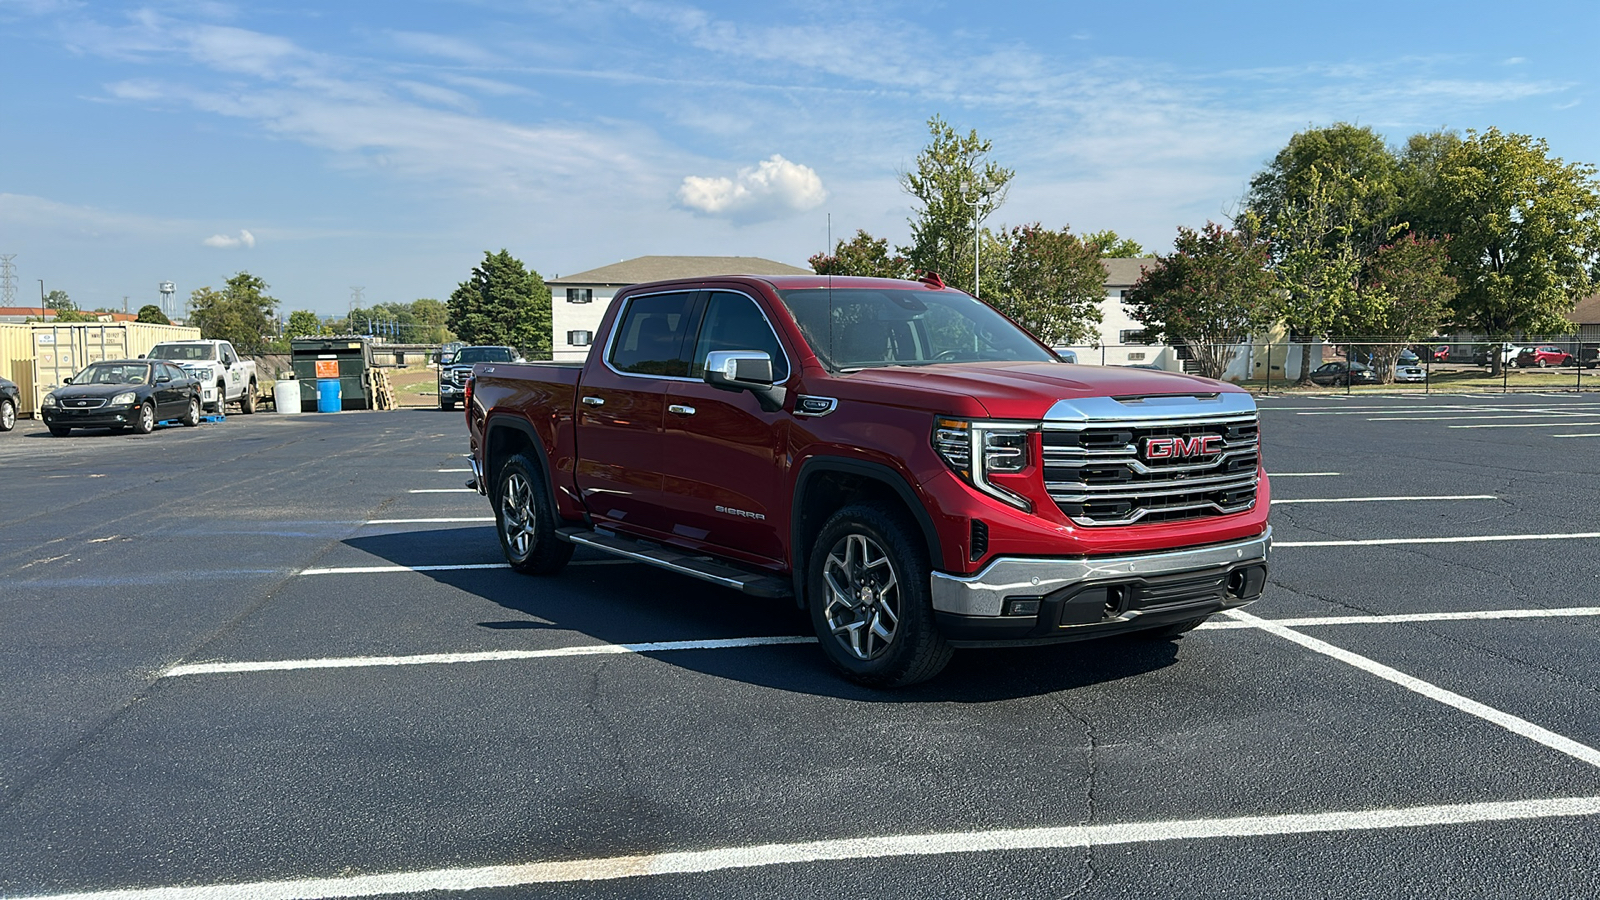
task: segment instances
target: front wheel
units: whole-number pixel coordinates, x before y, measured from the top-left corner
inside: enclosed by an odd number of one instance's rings
[[[929,586],[930,573],[926,552],[897,518],[877,506],[859,505],[839,510],[823,527],[811,549],[806,580],[808,607],[823,650],[828,659],[850,679],[871,687],[890,688],[906,686],[930,679],[943,669],[953,652],[935,624]]]
[[[526,574],[552,574],[561,570],[573,555],[574,546],[556,536],[557,521],[541,469],[536,462],[524,455],[518,455],[509,460],[500,471],[495,509],[497,529],[505,557],[514,570]]]
[[[14,403],[8,398],[0,398],[0,432],[8,432],[14,429],[16,421],[16,408]]]
[[[225,388],[224,384],[219,383],[216,387],[216,397],[214,405],[214,411],[216,415],[221,416],[225,414],[226,401]]]
[[[155,411],[153,403],[147,402],[140,406],[133,425],[133,430],[140,434],[150,434],[155,428]]]

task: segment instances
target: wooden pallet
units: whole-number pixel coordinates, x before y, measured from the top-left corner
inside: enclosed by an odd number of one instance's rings
[[[397,407],[395,395],[387,371],[380,369],[368,368],[364,377],[368,394],[371,401],[371,408],[381,410],[391,410]]]

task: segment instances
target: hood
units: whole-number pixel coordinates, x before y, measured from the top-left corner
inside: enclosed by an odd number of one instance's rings
[[[1023,420],[1039,420],[1058,400],[1105,396],[1187,395],[1243,392],[1238,386],[1194,376],[1146,369],[1043,362],[991,362],[872,368],[835,376],[842,382],[864,389],[858,399],[902,405],[934,404],[952,414]],[[881,389],[910,394],[904,400]]]
[[[64,385],[51,391],[59,400],[84,398],[99,399],[109,399],[118,394],[129,391],[138,391],[149,386],[143,383],[138,384],[122,383],[120,384],[108,384]]]

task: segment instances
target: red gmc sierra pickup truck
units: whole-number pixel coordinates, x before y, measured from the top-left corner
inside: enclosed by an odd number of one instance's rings
[[[1250,395],[1234,386],[1171,372],[1069,365],[988,304],[938,283],[820,276],[733,276],[635,285],[617,293],[585,363],[479,363],[465,399],[476,487],[491,500],[505,557],[518,572],[547,575],[563,568],[575,546],[591,547],[758,596],[795,598],[809,613],[826,657],[849,678],[891,688],[932,678],[956,648],[1066,641],[1136,631],[1169,638],[1260,596],[1267,577],[1269,486],[1260,461],[1257,410]]]

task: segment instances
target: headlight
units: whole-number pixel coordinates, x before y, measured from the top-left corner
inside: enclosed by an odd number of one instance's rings
[[[935,420],[932,441],[935,450],[952,470],[979,490],[1018,508],[1031,511],[1031,502],[1013,492],[995,484],[988,478],[992,474],[1009,474],[1021,472],[1030,464],[1029,436],[1037,427],[1026,423],[941,418]]]
[[[136,402],[136,394],[130,391],[115,395],[110,401],[110,405],[116,406],[123,405],[130,405]]]
[[[47,393],[42,399],[41,404],[42,408],[53,408],[57,406],[57,397],[52,393]]]

